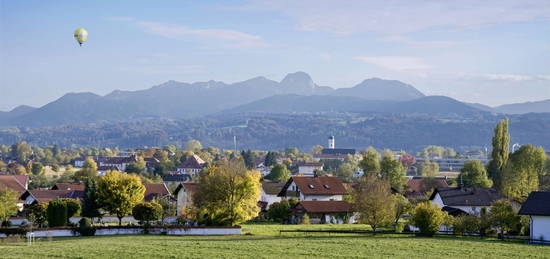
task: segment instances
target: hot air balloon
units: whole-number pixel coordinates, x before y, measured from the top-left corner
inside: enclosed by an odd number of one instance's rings
[[[81,28],[74,30],[74,37],[76,41],[80,44],[80,47],[86,40],[87,42],[88,37],[88,33],[85,29]]]

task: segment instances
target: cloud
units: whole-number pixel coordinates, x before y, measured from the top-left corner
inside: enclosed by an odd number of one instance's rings
[[[386,42],[390,42],[401,43],[412,46],[412,47],[425,48],[437,48],[452,47],[463,43],[464,42],[452,41],[420,41],[414,40],[404,36],[394,35],[390,36],[387,36],[380,39],[381,40]]]
[[[478,73],[479,74],[473,73],[455,73],[454,75],[457,79],[462,80],[477,80],[500,81],[509,81],[513,82],[532,81],[550,81],[550,75],[532,75],[510,74],[500,74],[484,73],[486,74]]]
[[[289,0],[283,1],[253,0],[241,8],[245,10],[279,12],[294,19],[296,23],[296,28],[305,31],[321,31],[339,34],[347,34],[373,32],[391,35],[422,31],[429,29],[469,29],[505,23],[530,21],[541,18],[550,20],[550,2],[546,0],[491,0],[433,1],[388,0],[384,1],[372,0],[355,0],[343,1],[321,0],[307,0],[299,1]]]
[[[354,58],[364,63],[375,65],[387,69],[397,71],[422,70],[430,69],[431,67],[422,60],[420,58],[408,56],[359,56]]]
[[[179,24],[172,24],[157,22],[145,21],[141,21],[131,17],[108,17],[107,20],[121,22],[130,22],[139,26],[149,33],[172,39],[191,39],[212,42],[219,42],[230,47],[264,47],[269,45],[264,42],[260,36],[246,33],[235,30],[225,29],[199,29]]]

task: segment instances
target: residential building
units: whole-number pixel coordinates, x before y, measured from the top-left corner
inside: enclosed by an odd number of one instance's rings
[[[182,164],[177,167],[177,172],[181,174],[189,174],[193,176],[198,173],[202,170],[206,163],[206,162],[196,155],[193,155],[185,160]]]
[[[279,197],[290,198],[297,198],[301,200],[328,200],[339,201],[343,200],[343,195],[347,194],[346,189],[339,178],[332,176],[292,176],[286,183],[278,194]]]
[[[298,173],[299,175],[310,176],[314,176],[316,170],[322,171],[323,169],[323,163],[315,162],[303,162],[298,165]]]
[[[534,242],[541,241],[545,241],[550,242],[550,192],[533,192],[529,194],[527,200],[523,204],[518,214],[523,215],[528,215],[530,218],[530,239]]]
[[[99,162],[97,166],[104,167],[116,167],[119,171],[124,172],[129,164],[137,161],[137,157],[134,155],[132,155],[128,157],[111,157],[105,158],[105,160]]]
[[[197,191],[198,187],[198,183],[180,183],[174,192],[174,196],[175,196],[177,201],[176,205],[177,215],[181,215],[183,214],[186,207],[192,206],[193,202],[193,194]]]
[[[419,177],[415,177],[408,180],[407,185],[407,190],[403,193],[409,200],[413,201],[417,200],[424,199],[427,193],[431,191],[435,188],[445,188],[449,187],[445,179],[436,178],[434,179]]]
[[[84,191],[74,190],[42,190],[38,189],[36,190],[28,190],[21,195],[20,199],[24,201],[24,206],[29,206],[33,204],[38,203],[48,202],[55,199],[60,198],[65,198],[76,199],[81,200],[84,196]]]
[[[353,205],[345,201],[300,201],[293,206],[290,210],[293,214],[292,221],[295,223],[300,223],[306,213],[310,219],[310,223],[315,224],[323,224],[327,223],[338,224],[351,224],[355,222],[355,218],[353,214],[352,206]]]
[[[83,191],[85,190],[85,186],[84,184],[76,183],[57,183],[50,189],[53,190],[70,190]]]
[[[435,205],[439,205],[439,207],[453,215],[465,214],[463,213],[478,215],[483,207],[488,210],[493,202],[505,198],[494,189],[490,188],[473,188],[451,187],[447,188],[436,188],[429,199]]]
[[[264,205],[266,205],[262,207],[266,210],[269,209],[270,205],[274,203],[275,202],[280,202],[282,198],[278,196],[282,189],[285,185],[287,183],[283,182],[275,182],[263,181],[261,184],[261,196],[260,201]]]
[[[339,178],[332,176],[292,176],[285,184],[278,195],[279,197],[290,198],[298,198],[300,201],[291,208],[293,215],[291,220],[296,223],[300,223],[306,213],[309,216],[312,223],[346,223],[353,222],[354,218],[351,211],[352,205],[343,200],[343,195],[348,194],[346,188]]]
[[[169,197],[171,196],[170,192],[167,187],[164,183],[159,183],[161,184],[144,184],[145,190],[144,197],[144,201],[151,201],[157,197]]]
[[[29,179],[29,175],[0,175],[0,187],[4,187],[12,190],[16,192],[17,192],[18,197],[19,197],[28,190]],[[17,203],[19,210],[22,210],[24,204],[23,200],[19,200]]]

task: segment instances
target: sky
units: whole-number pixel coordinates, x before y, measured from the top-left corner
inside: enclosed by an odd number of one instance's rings
[[[288,73],[303,71],[311,75],[316,84],[336,88],[351,87],[368,78],[376,77],[401,81],[411,84],[427,95],[445,95],[463,101],[493,105],[550,99],[550,0],[472,0],[438,1],[434,0],[338,1],[315,0],[243,1],[18,1],[0,0],[0,110],[8,110],[20,105],[42,106],[70,92],[91,92],[103,95],[115,90],[142,90],[170,80],[189,82],[214,80],[232,83],[259,76],[279,81]],[[85,28],[89,33],[89,40],[80,48],[71,34],[78,28]]]

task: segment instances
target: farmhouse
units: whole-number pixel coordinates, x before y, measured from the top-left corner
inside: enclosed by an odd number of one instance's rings
[[[489,208],[493,202],[504,198],[495,189],[487,188],[471,188],[450,187],[446,188],[436,188],[429,199],[434,205],[436,204],[453,216],[466,213],[476,215],[480,213],[482,208]]]
[[[201,171],[204,166],[206,162],[196,155],[193,155],[185,160],[182,164],[177,167],[177,172],[181,174],[187,174],[194,175]]]
[[[266,210],[270,208],[268,207],[275,202],[280,202],[282,198],[278,196],[278,195],[286,183],[285,182],[279,183],[281,182],[273,182],[263,181],[261,187],[261,195],[260,202],[266,207],[261,207]]]
[[[293,216],[291,220],[299,224],[306,214],[310,217],[312,223],[347,223],[353,221],[351,214],[351,204],[343,200],[343,196],[348,193],[345,187],[337,177],[329,176],[293,176],[286,183],[278,194],[279,197],[290,198],[298,198],[300,201],[291,208]]]
[[[523,215],[528,215],[530,218],[530,239],[535,240],[539,240],[550,241],[550,192],[533,192],[529,194],[528,198],[521,208],[518,214]]]
[[[105,161],[100,161],[98,162],[98,166],[104,167],[116,167],[119,171],[124,172],[129,164],[137,161],[136,155],[132,155],[128,157],[109,157],[104,160]]]
[[[174,196],[175,196],[177,201],[176,205],[177,215],[181,215],[184,211],[186,207],[191,206],[193,203],[192,197],[193,195],[196,191],[198,187],[198,183],[180,183],[174,192]]]
[[[314,200],[337,201],[343,200],[343,195],[347,195],[347,191],[339,178],[332,176],[292,176],[286,183],[278,194],[279,197],[290,198],[297,198],[301,200]]]

